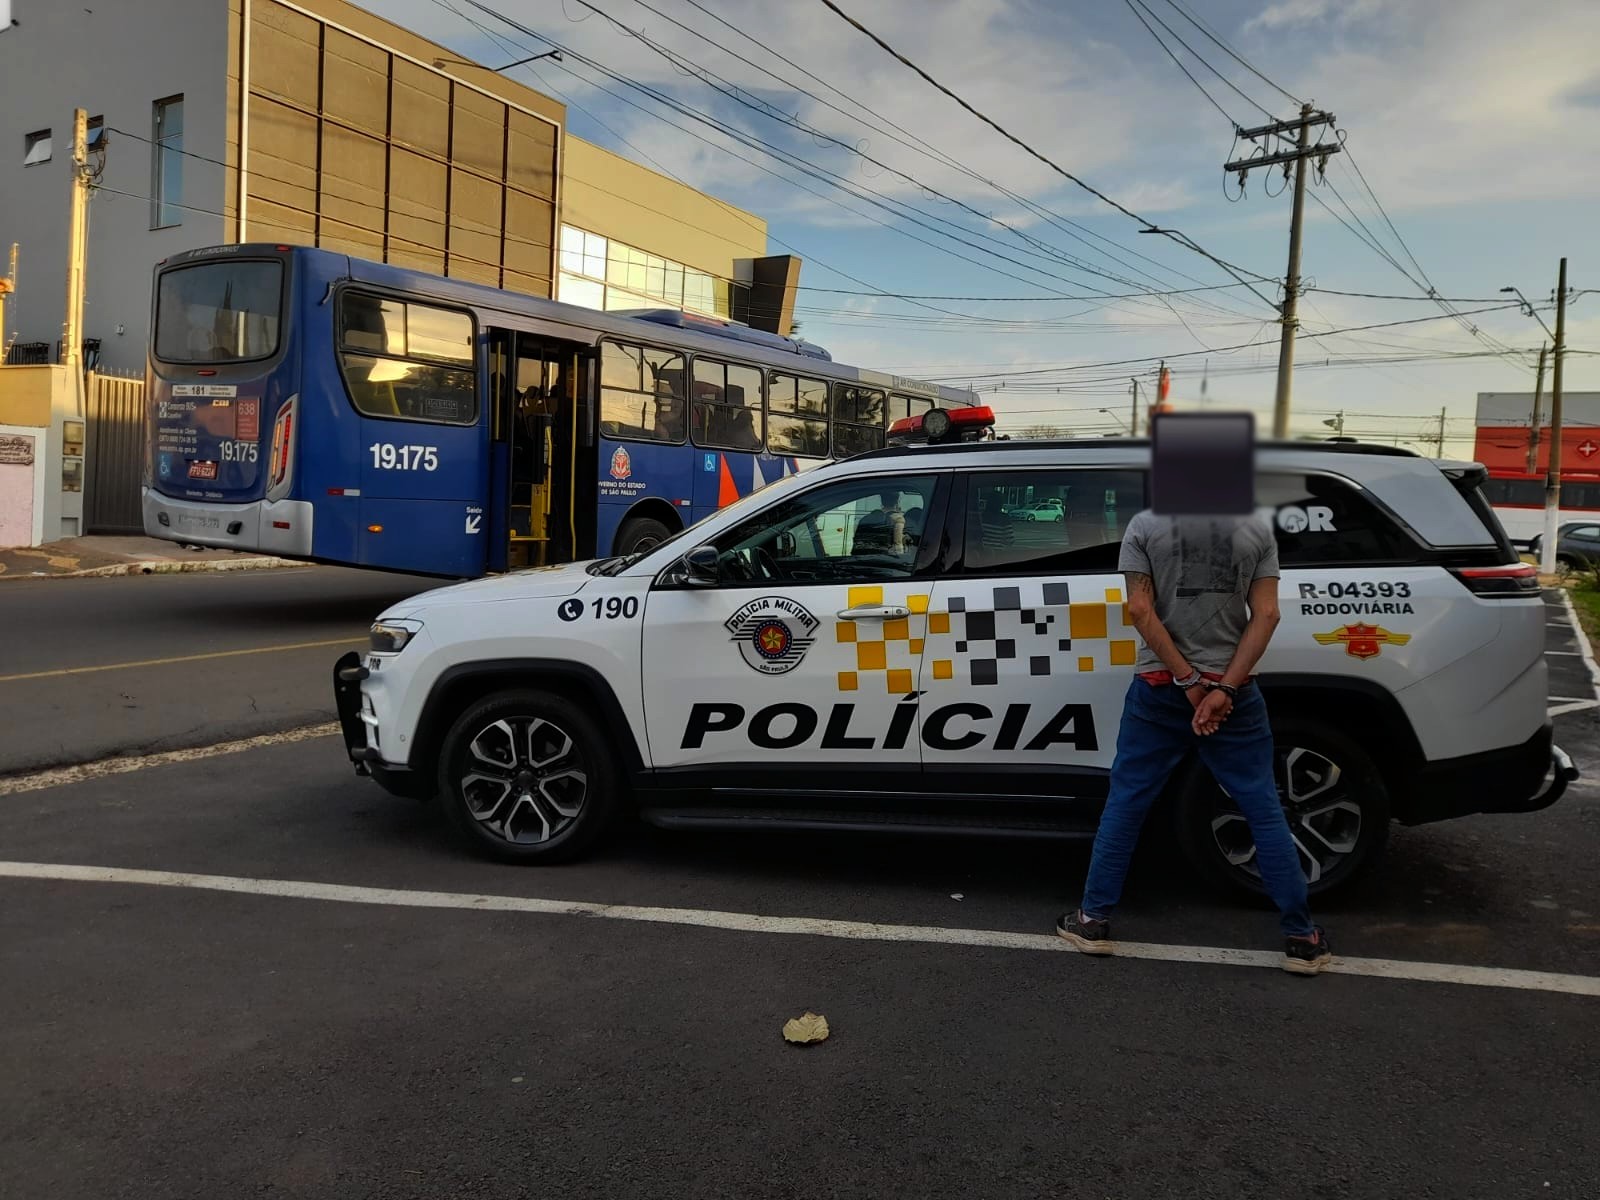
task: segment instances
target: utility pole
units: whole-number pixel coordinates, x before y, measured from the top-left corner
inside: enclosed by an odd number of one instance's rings
[[[66,310],[63,328],[62,362],[69,368],[69,377],[73,379],[79,414],[83,411],[82,332],[87,250],[87,213],[90,177],[87,146],[87,113],[81,108],[75,110],[72,158]]]
[[[1332,125],[1335,119],[1331,114],[1314,110],[1310,104],[1303,104],[1298,119],[1277,122],[1250,130],[1236,128],[1239,140],[1254,141],[1260,138],[1274,137],[1283,140],[1291,131],[1295,134],[1291,149],[1225,163],[1224,170],[1237,174],[1242,194],[1249,170],[1283,163],[1286,175],[1290,163],[1294,163],[1294,187],[1289,252],[1282,307],[1280,349],[1273,421],[1273,437],[1280,439],[1288,438],[1295,342],[1298,326],[1297,307],[1301,284],[1300,270],[1306,167],[1307,159],[1317,158],[1319,174],[1325,169],[1327,159],[1342,148],[1337,142],[1308,145],[1312,126]]]
[[[10,342],[7,336],[4,311],[6,297],[15,294],[18,252],[18,244],[13,242],[10,249],[9,268],[7,276],[0,280],[0,364],[3,364],[9,353]]]
[[[1138,437],[1139,415],[1139,381],[1137,377],[1132,377],[1132,399],[1130,429],[1130,436]]]
[[[1530,435],[1526,471],[1531,477],[1537,470],[1537,454],[1540,437],[1542,392],[1548,345],[1542,343],[1536,375],[1536,390],[1532,410]]]
[[[1436,458],[1442,459],[1445,439],[1446,407],[1441,407],[1436,442]]]
[[[1549,575],[1555,571],[1559,522],[1563,384],[1563,366],[1565,350],[1565,318],[1567,294],[1567,260],[1564,256],[1560,261],[1558,276],[1556,324],[1554,334],[1551,410],[1551,438],[1546,477],[1544,530],[1541,546],[1541,571]]]

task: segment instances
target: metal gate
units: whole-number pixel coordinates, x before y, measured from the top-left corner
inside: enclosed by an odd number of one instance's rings
[[[138,534],[143,532],[140,492],[146,438],[145,385],[143,378],[90,372],[86,382],[87,421],[85,454],[86,468],[84,515],[85,531],[90,534]]]

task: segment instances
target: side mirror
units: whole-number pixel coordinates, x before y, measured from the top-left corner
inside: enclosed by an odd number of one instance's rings
[[[713,587],[718,585],[720,577],[718,552],[714,546],[708,544],[695,547],[686,553],[683,560],[684,578],[687,585],[701,587]]]

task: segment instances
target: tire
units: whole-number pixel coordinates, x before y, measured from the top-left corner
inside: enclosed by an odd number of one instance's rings
[[[1558,554],[1557,560],[1558,571],[1568,574],[1574,573],[1585,565],[1577,558],[1570,555]]]
[[[665,523],[650,517],[634,517],[623,522],[616,536],[614,547],[616,554],[626,555],[651,549],[672,535],[673,531]]]
[[[1272,720],[1278,788],[1313,896],[1342,888],[1377,863],[1387,842],[1391,809],[1385,785],[1376,764],[1354,739],[1337,729],[1296,716]],[[1253,866],[1254,843],[1243,817],[1203,766],[1195,761],[1174,806],[1178,839],[1185,857],[1202,879],[1221,890],[1264,895],[1264,888]],[[1292,773],[1295,790],[1303,794],[1298,802],[1287,798],[1286,773]],[[1327,763],[1336,768],[1332,783],[1320,783]]]
[[[585,709],[562,696],[544,691],[518,690],[495,693],[468,706],[445,735],[439,758],[438,799],[452,828],[475,852],[504,861],[518,863],[555,863],[582,855],[607,828],[619,806],[622,783],[615,757],[595,720]]]

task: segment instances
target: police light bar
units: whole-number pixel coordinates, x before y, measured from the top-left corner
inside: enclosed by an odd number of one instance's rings
[[[982,440],[995,423],[995,415],[989,406],[934,409],[928,412],[899,419],[891,424],[887,433],[887,441],[891,444],[939,444]]]

